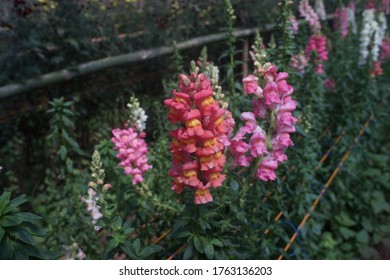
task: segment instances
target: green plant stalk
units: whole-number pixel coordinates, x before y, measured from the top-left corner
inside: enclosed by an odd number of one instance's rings
[[[225,0],[225,3],[227,15],[227,45],[229,49],[229,70],[230,74],[229,81],[229,86],[231,98],[235,96],[235,78],[234,73],[235,61],[234,57],[235,49],[235,38],[233,34],[233,27],[235,18],[234,11],[230,0]]]

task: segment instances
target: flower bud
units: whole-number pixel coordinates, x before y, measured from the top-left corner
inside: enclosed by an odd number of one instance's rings
[[[108,183],[104,185],[103,186],[103,191],[105,191],[105,192],[112,188],[112,185]]]

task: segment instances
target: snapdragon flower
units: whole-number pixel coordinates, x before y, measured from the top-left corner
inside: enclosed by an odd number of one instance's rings
[[[132,176],[132,184],[135,185],[144,181],[143,174],[152,168],[148,163],[147,155],[148,151],[147,145],[144,139],[147,134],[143,131],[146,126],[146,121],[148,117],[136,97],[131,97],[127,106],[130,112],[129,120],[125,125],[125,129],[116,128],[111,131],[114,137],[110,139],[114,144],[114,149],[118,151],[117,157],[120,161],[119,165],[124,169],[124,173]]]
[[[291,15],[290,18],[291,29],[293,34],[297,34],[299,29],[299,24],[294,15]]]
[[[326,14],[325,6],[324,5],[323,0],[316,0],[315,5],[315,11],[318,15],[318,17],[322,20],[326,20],[327,15]]]
[[[292,55],[289,66],[296,71],[302,74],[306,73],[305,72],[305,70],[308,65],[308,61],[305,55],[305,54],[302,53],[298,54]]]
[[[381,11],[386,15],[390,15],[390,0],[382,0],[381,7]]]
[[[294,144],[290,137],[290,133],[295,132],[294,124],[298,121],[291,113],[295,110],[297,103],[290,97],[294,90],[292,86],[287,83],[288,73],[282,72],[277,73],[277,68],[271,63],[266,63],[257,69],[256,73],[243,79],[245,93],[256,96],[252,102],[253,112],[245,112],[241,114],[241,119],[246,122],[237,132],[231,141],[230,151],[233,156],[233,166],[250,166],[255,158],[257,162],[257,166],[256,174],[257,178],[263,181],[274,180],[277,178],[275,171],[280,163],[288,159],[285,153],[286,148]],[[266,131],[258,124],[264,120],[269,120],[269,129]]]
[[[324,72],[324,62],[328,60],[328,53],[326,48],[327,42],[327,40],[325,36],[321,34],[316,34],[318,35],[313,35],[310,37],[308,45],[306,46],[305,53],[307,59],[309,62],[312,58],[312,54],[314,51],[315,56],[314,60],[315,66],[315,71],[319,74],[323,74]]]
[[[172,164],[168,174],[173,180],[171,189],[177,193],[183,192],[185,188],[190,188],[194,190],[194,204],[204,204],[212,201],[213,199],[210,189],[211,187],[215,188],[220,187],[227,176],[222,173],[226,158],[224,153],[226,147],[230,145],[228,136],[231,132],[234,125],[234,121],[230,112],[226,108],[221,108],[219,102],[214,98],[215,94],[213,90],[211,80],[203,73],[199,73],[199,69],[192,63],[191,75],[180,74],[178,87],[180,91],[172,90],[173,97],[164,101],[164,104],[170,109],[167,117],[172,123],[181,125],[177,128],[169,133],[172,138],[169,147],[173,157]],[[212,69],[210,74],[215,82],[216,75]]]
[[[318,15],[310,5],[308,0],[302,0],[299,4],[299,11],[301,16],[304,17],[310,28],[313,33],[317,33],[321,30],[321,26],[320,19]]]
[[[374,9],[366,9],[363,13],[363,25],[360,38],[360,51],[359,64],[361,65],[366,64],[367,59],[369,54],[369,48],[368,50],[371,40],[372,36],[376,33],[377,33],[378,28],[378,24],[376,20],[375,19],[375,13]],[[374,57],[375,55],[372,50],[372,56]]]
[[[146,142],[144,141],[145,133],[138,133],[135,129],[130,127],[126,129],[121,129],[117,128],[111,131],[114,137],[110,140],[115,144],[114,149],[118,151],[117,157],[120,161],[119,165],[123,168],[126,175],[132,175],[132,184],[135,185],[144,181],[143,175],[146,171],[152,168],[148,163],[147,155],[148,149]]]
[[[140,107],[140,104],[137,98],[131,96],[130,101],[127,105],[129,109],[130,113],[129,120],[129,125],[130,127],[134,127],[140,132],[144,131],[146,127],[146,122],[148,117],[142,107]]]
[[[338,30],[338,31],[342,37],[346,37],[348,34],[349,29],[348,11],[346,7],[344,6],[342,6],[340,10],[340,8],[337,8],[333,16],[334,20],[335,29]]]
[[[385,38],[382,42],[380,50],[380,60],[385,61],[389,61],[390,59],[390,38]]]
[[[98,196],[95,190],[91,189],[93,188],[88,188],[88,197],[84,197],[82,198],[83,200],[87,205],[87,211],[90,213],[93,225],[94,223],[95,225],[97,221],[103,216],[99,209],[100,208],[97,204]]]

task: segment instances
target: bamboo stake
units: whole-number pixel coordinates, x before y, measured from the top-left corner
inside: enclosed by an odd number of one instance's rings
[[[166,237],[168,235],[173,231],[172,227],[171,229],[169,229],[166,231],[160,236],[159,237],[152,240],[152,244],[156,244]]]
[[[188,244],[186,243],[185,243],[175,251],[172,255],[167,258],[167,260],[171,260],[184,249],[186,248]]]
[[[73,67],[69,69],[64,69],[46,74],[36,78],[30,79],[24,82],[4,86],[0,88],[0,100],[4,98],[35,90],[49,85],[70,80],[77,77],[110,68],[134,62],[148,60],[160,56],[172,53],[174,49],[171,45],[170,47],[164,46],[163,47],[159,47],[116,56],[92,61]],[[177,44],[177,49],[180,50],[197,47],[222,40],[226,39],[227,33],[218,33],[197,37]],[[252,28],[237,30],[233,32],[233,36],[237,38],[243,37],[247,37],[254,34],[258,30],[261,32],[270,32],[275,26],[274,22],[266,25],[260,31],[259,28]],[[330,19],[332,16],[328,16],[326,20]],[[297,22],[304,22],[304,20],[300,20]]]
[[[174,50],[173,46],[163,46],[155,48],[109,57],[88,62],[68,69],[64,69],[46,74],[34,79],[30,79],[24,82],[4,86],[0,88],[0,99],[35,90],[49,85],[66,81],[88,74],[110,68],[130,63],[148,60],[160,56],[172,53]],[[182,50],[196,47],[226,39],[226,33],[218,33],[194,38],[177,44],[177,49]],[[233,32],[233,37],[246,37],[255,33],[258,28],[248,28],[250,29],[237,30]],[[263,31],[268,31],[273,28],[274,24],[268,24]]]
[[[373,119],[373,115],[371,115],[365,123],[363,127],[355,138],[353,143],[352,143],[347,151],[342,158],[337,167],[333,172],[329,178],[321,192],[311,206],[309,210],[304,217],[299,225],[297,230],[292,236],[287,244],[284,249],[284,252],[287,252],[303,227],[304,226],[321,199],[340,170],[343,164],[348,158],[349,157],[351,148],[359,141],[360,137],[364,134],[365,130]],[[282,260],[283,258],[283,254],[281,254],[278,258],[278,260]]]
[[[315,168],[315,170],[318,170],[323,162],[325,162],[325,161],[330,154],[333,149],[340,141],[343,135],[345,135],[345,131],[343,131],[335,140],[331,147],[329,148],[321,159],[319,163]]]

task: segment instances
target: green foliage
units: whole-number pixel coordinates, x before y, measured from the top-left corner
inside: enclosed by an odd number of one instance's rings
[[[73,172],[74,164],[71,155],[73,154],[80,155],[84,155],[80,148],[73,136],[75,127],[74,120],[78,115],[73,111],[74,101],[64,101],[64,97],[56,99],[49,103],[51,108],[47,110],[47,113],[51,115],[50,124],[51,130],[48,136],[48,140],[53,148],[57,151],[57,160],[65,164],[67,172],[71,173]]]
[[[103,216],[98,222],[97,225],[105,231],[109,233],[107,237],[106,256],[111,257],[118,252],[123,252],[131,259],[144,259],[162,250],[161,246],[152,244],[147,246],[141,246],[141,242],[139,238],[133,238],[135,229],[131,224],[130,219],[125,221],[117,214],[119,214],[116,203],[112,201],[107,201],[107,194],[112,185],[108,184],[104,184],[105,173],[99,152],[95,151],[92,156],[91,169],[91,176],[95,179],[89,183],[89,187],[95,190],[98,194],[96,201],[99,206]]]
[[[11,200],[11,192],[3,192],[0,198],[0,259],[4,260],[14,259],[18,260],[33,259],[50,259],[57,258],[60,254],[52,253],[48,251],[42,250],[35,239],[37,237],[45,237],[46,233],[40,229],[39,221],[41,217],[29,212],[22,212],[18,207],[27,201],[24,194]]]

